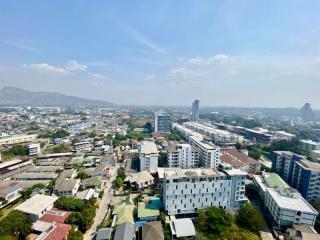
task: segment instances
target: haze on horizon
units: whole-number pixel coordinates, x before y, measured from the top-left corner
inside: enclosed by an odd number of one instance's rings
[[[320,1],[313,0],[305,1],[292,0],[236,1],[226,0],[186,1],[40,1],[0,1],[0,87],[12,86],[34,91],[47,91],[94,99],[105,100],[120,104],[139,105],[190,105],[193,99],[200,99],[201,105],[212,106],[300,107],[306,102],[310,102],[313,108],[320,109]]]

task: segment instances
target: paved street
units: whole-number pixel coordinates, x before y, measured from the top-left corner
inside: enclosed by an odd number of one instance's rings
[[[116,177],[119,166],[117,165],[116,165],[111,174],[111,176],[109,180],[107,181],[105,186],[103,190],[104,192],[103,198],[101,199],[99,207],[96,212],[96,216],[95,216],[93,225],[91,227],[84,235],[84,240],[90,240],[94,237],[96,230],[97,226],[102,222],[107,211],[108,206],[110,202],[110,199],[112,195],[112,191],[110,194],[110,191],[112,187],[112,183]]]

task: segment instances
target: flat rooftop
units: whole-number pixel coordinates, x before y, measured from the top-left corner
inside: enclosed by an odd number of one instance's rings
[[[315,214],[319,214],[318,213],[299,193],[293,193],[295,197],[291,197],[285,194],[282,194],[279,189],[277,189],[267,188],[267,190],[271,196],[280,208],[285,209],[291,210],[298,211]]]
[[[164,170],[164,177],[167,179],[174,178],[193,177],[206,177],[210,176],[211,177],[222,176],[226,175],[223,173],[210,168],[196,168],[194,169],[172,169]]]
[[[41,215],[42,211],[47,208],[51,206],[58,198],[59,197],[45,195],[37,194],[32,197],[28,199],[24,202],[17,206],[15,209],[28,214]]]

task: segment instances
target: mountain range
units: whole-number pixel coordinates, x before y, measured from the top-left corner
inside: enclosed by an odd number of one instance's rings
[[[99,100],[95,100],[78,97],[72,96],[51,92],[37,92],[29,91],[22,89],[14,87],[3,87],[0,91],[0,106],[55,106],[68,107],[73,106],[96,107],[113,107],[116,105],[107,101]]]

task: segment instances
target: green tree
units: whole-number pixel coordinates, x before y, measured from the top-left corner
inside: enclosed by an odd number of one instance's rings
[[[22,239],[26,239],[26,236],[30,233],[32,224],[30,217],[29,217],[25,214],[19,211],[15,210],[14,210],[8,214],[5,218],[0,221],[0,236],[4,236],[7,235],[15,237],[22,240]]]
[[[232,216],[226,213],[225,210],[217,207],[209,207],[207,211],[208,220],[207,223],[208,229],[214,233],[215,234],[219,234],[223,232],[231,226],[232,222]]]
[[[257,232],[264,229],[263,228],[265,223],[263,217],[257,208],[250,204],[244,204],[246,205],[242,206],[238,213],[236,217],[236,223],[241,227],[250,231]]]
[[[119,188],[123,185],[124,181],[121,177],[117,176],[119,177],[116,177],[116,183],[115,183],[117,188]]]
[[[80,231],[76,230],[73,226],[72,229],[69,231],[67,239],[70,240],[83,240],[83,235]]]
[[[123,181],[126,177],[126,176],[125,172],[123,168],[119,168],[117,174],[117,176],[121,178]]]
[[[197,222],[200,228],[205,228],[205,227],[207,223],[207,215],[205,210],[201,209],[198,211],[198,215]]]
[[[71,151],[71,147],[69,145],[65,144],[61,144],[54,146],[52,149],[52,153],[62,153],[69,152]]]
[[[89,176],[85,171],[81,170],[79,170],[79,172],[77,174],[77,178],[82,179],[88,178]]]
[[[256,235],[253,233],[243,229],[238,228],[238,227],[233,224],[232,226],[227,229],[227,230],[221,233],[220,238],[222,240],[259,240],[260,238]]]
[[[83,210],[85,206],[83,201],[80,199],[79,199],[72,197],[68,197],[62,196],[64,197],[60,197],[54,204],[54,208],[55,206],[56,208],[68,211],[81,211]]]

